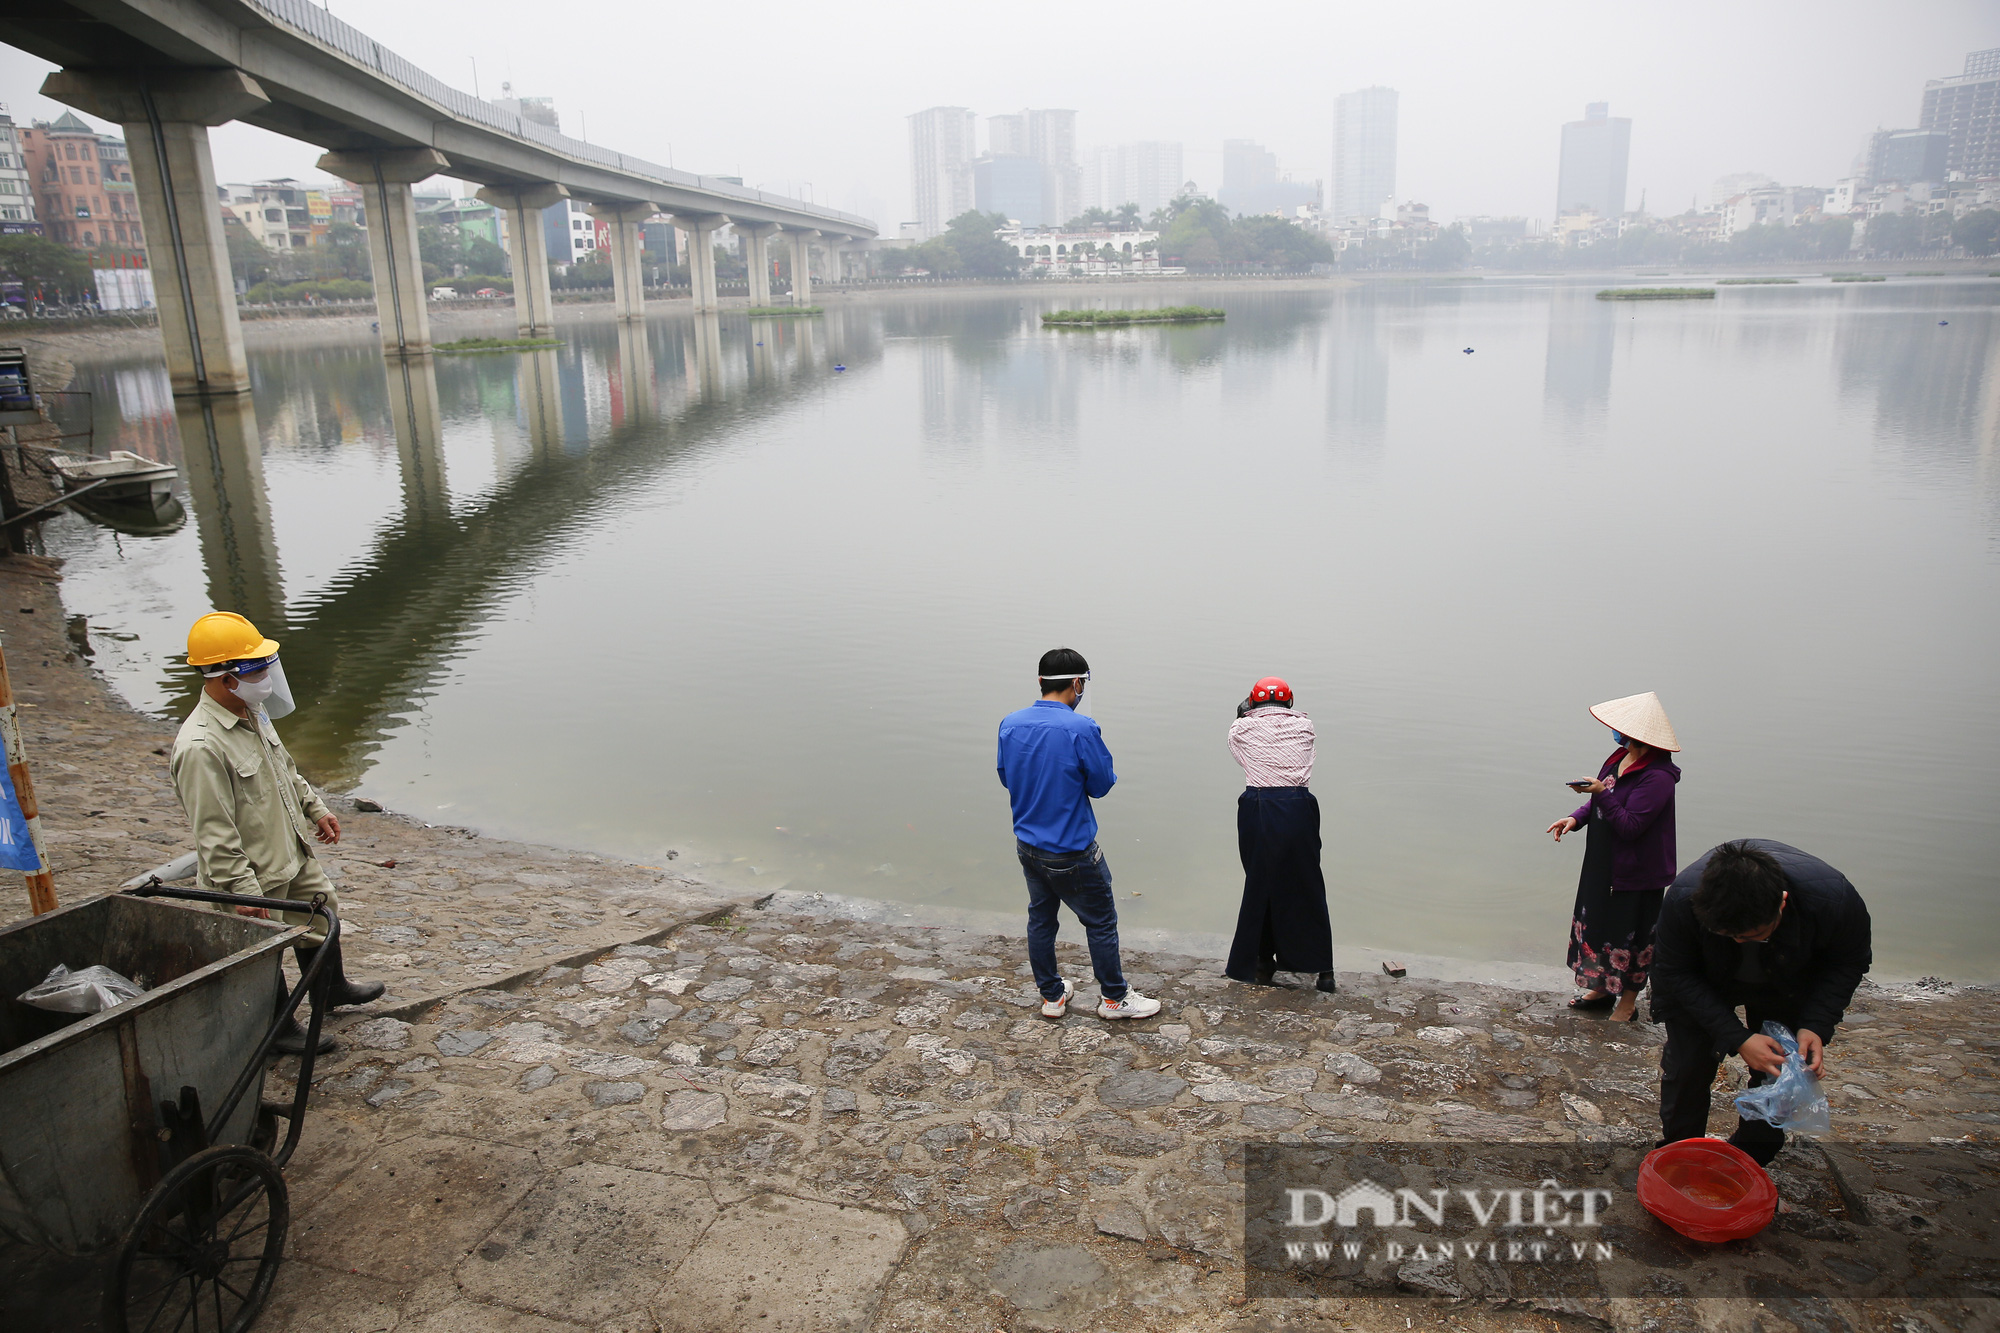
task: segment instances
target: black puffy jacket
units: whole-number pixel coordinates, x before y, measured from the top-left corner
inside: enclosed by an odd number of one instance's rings
[[[1765,946],[1760,962],[1765,981],[1755,989],[1760,997],[1787,998],[1796,1011],[1798,1027],[1813,1031],[1829,1044],[1852,995],[1872,964],[1871,921],[1864,901],[1844,875],[1823,861],[1788,845],[1767,839],[1747,839],[1743,842],[1776,858],[1790,883],[1781,922]],[[1710,1031],[1717,1052],[1734,1053],[1753,1034],[1737,1017],[1733,1006],[1750,997],[1737,977],[1742,945],[1702,928],[1693,911],[1692,897],[1714,849],[1685,867],[1666,890],[1659,916],[1652,973],[1654,1021],[1691,1020]]]

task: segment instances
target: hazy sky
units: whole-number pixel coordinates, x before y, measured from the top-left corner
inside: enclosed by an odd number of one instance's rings
[[[888,231],[909,214],[907,114],[932,105],[967,105],[983,117],[1031,106],[1076,108],[1081,146],[1149,138],[1182,140],[1187,174],[1212,192],[1219,184],[1222,139],[1259,139],[1297,179],[1329,176],[1334,96],[1377,82],[1401,92],[1398,198],[1429,202],[1434,215],[1552,215],[1560,124],[1597,99],[1634,121],[1629,206],[1679,212],[1723,173],[1760,170],[1790,184],[1827,184],[1846,174],[1867,131],[1916,124],[1924,79],[1960,73],[1966,51],[2000,46],[2000,5],[1990,0],[1922,0],[1918,3],[1571,3],[1287,4],[1242,11],[1206,4],[1108,8],[1039,2],[1003,6],[811,5],[782,0],[750,6],[605,3],[574,7],[496,0],[469,7],[382,0],[331,0],[332,12],[451,84],[489,97],[508,79],[518,94],[554,96],[565,131],[680,168],[727,175],[873,217]],[[214,132],[218,174],[227,180],[310,175],[319,149],[238,125]],[[35,91],[50,66],[0,45],[0,97],[19,120],[60,111]]]

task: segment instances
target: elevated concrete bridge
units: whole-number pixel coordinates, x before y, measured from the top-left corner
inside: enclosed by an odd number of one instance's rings
[[[565,197],[583,199],[610,230],[615,306],[623,320],[643,317],[639,225],[653,213],[669,213],[686,238],[696,310],[717,307],[712,235],[732,222],[744,242],[755,304],[770,302],[768,248],[774,239],[791,246],[794,303],[810,301],[811,246],[818,242],[828,278],[839,279],[843,248],[875,237],[877,228],[865,218],[665,167],[576,140],[442,83],[309,0],[42,0],[6,4],[5,42],[65,67],[44,82],[44,94],[124,127],[150,253],[170,374],[176,395],[242,393],[249,388],[207,130],[238,119],[326,148],[320,167],[358,184],[364,194],[384,350],[395,356],[425,355],[432,346],[411,186],[437,173],[482,184],[480,196],[506,212],[519,331],[533,337],[552,328],[552,304],[539,211]]]

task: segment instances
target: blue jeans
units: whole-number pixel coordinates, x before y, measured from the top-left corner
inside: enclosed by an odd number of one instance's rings
[[[1047,852],[1017,840],[1017,851],[1029,887],[1028,952],[1037,988],[1046,1001],[1062,996],[1062,981],[1056,964],[1055,943],[1059,927],[1059,906],[1066,904],[1084,927],[1095,976],[1104,998],[1115,1001],[1125,998],[1128,988],[1121,970],[1115,902],[1108,865],[1096,842],[1078,852]]]

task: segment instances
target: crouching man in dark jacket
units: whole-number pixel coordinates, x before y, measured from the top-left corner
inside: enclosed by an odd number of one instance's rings
[[[1773,840],[1748,839],[1717,846],[1680,872],[1665,894],[1657,927],[1651,1016],[1665,1025],[1668,1039],[1662,1055],[1661,1110],[1664,1144],[1706,1133],[1711,1089],[1721,1058],[1738,1053],[1752,1071],[1751,1086],[1769,1082],[1783,1067],[1783,1049],[1760,1031],[1765,1020],[1775,1020],[1796,1033],[1802,1059],[1816,1076],[1845,1008],[1872,961],[1870,916],[1860,895],[1840,872],[1809,854]],[[1764,1122],[1740,1119],[1730,1142],[1764,1165],[1785,1144],[1784,1132]]]

